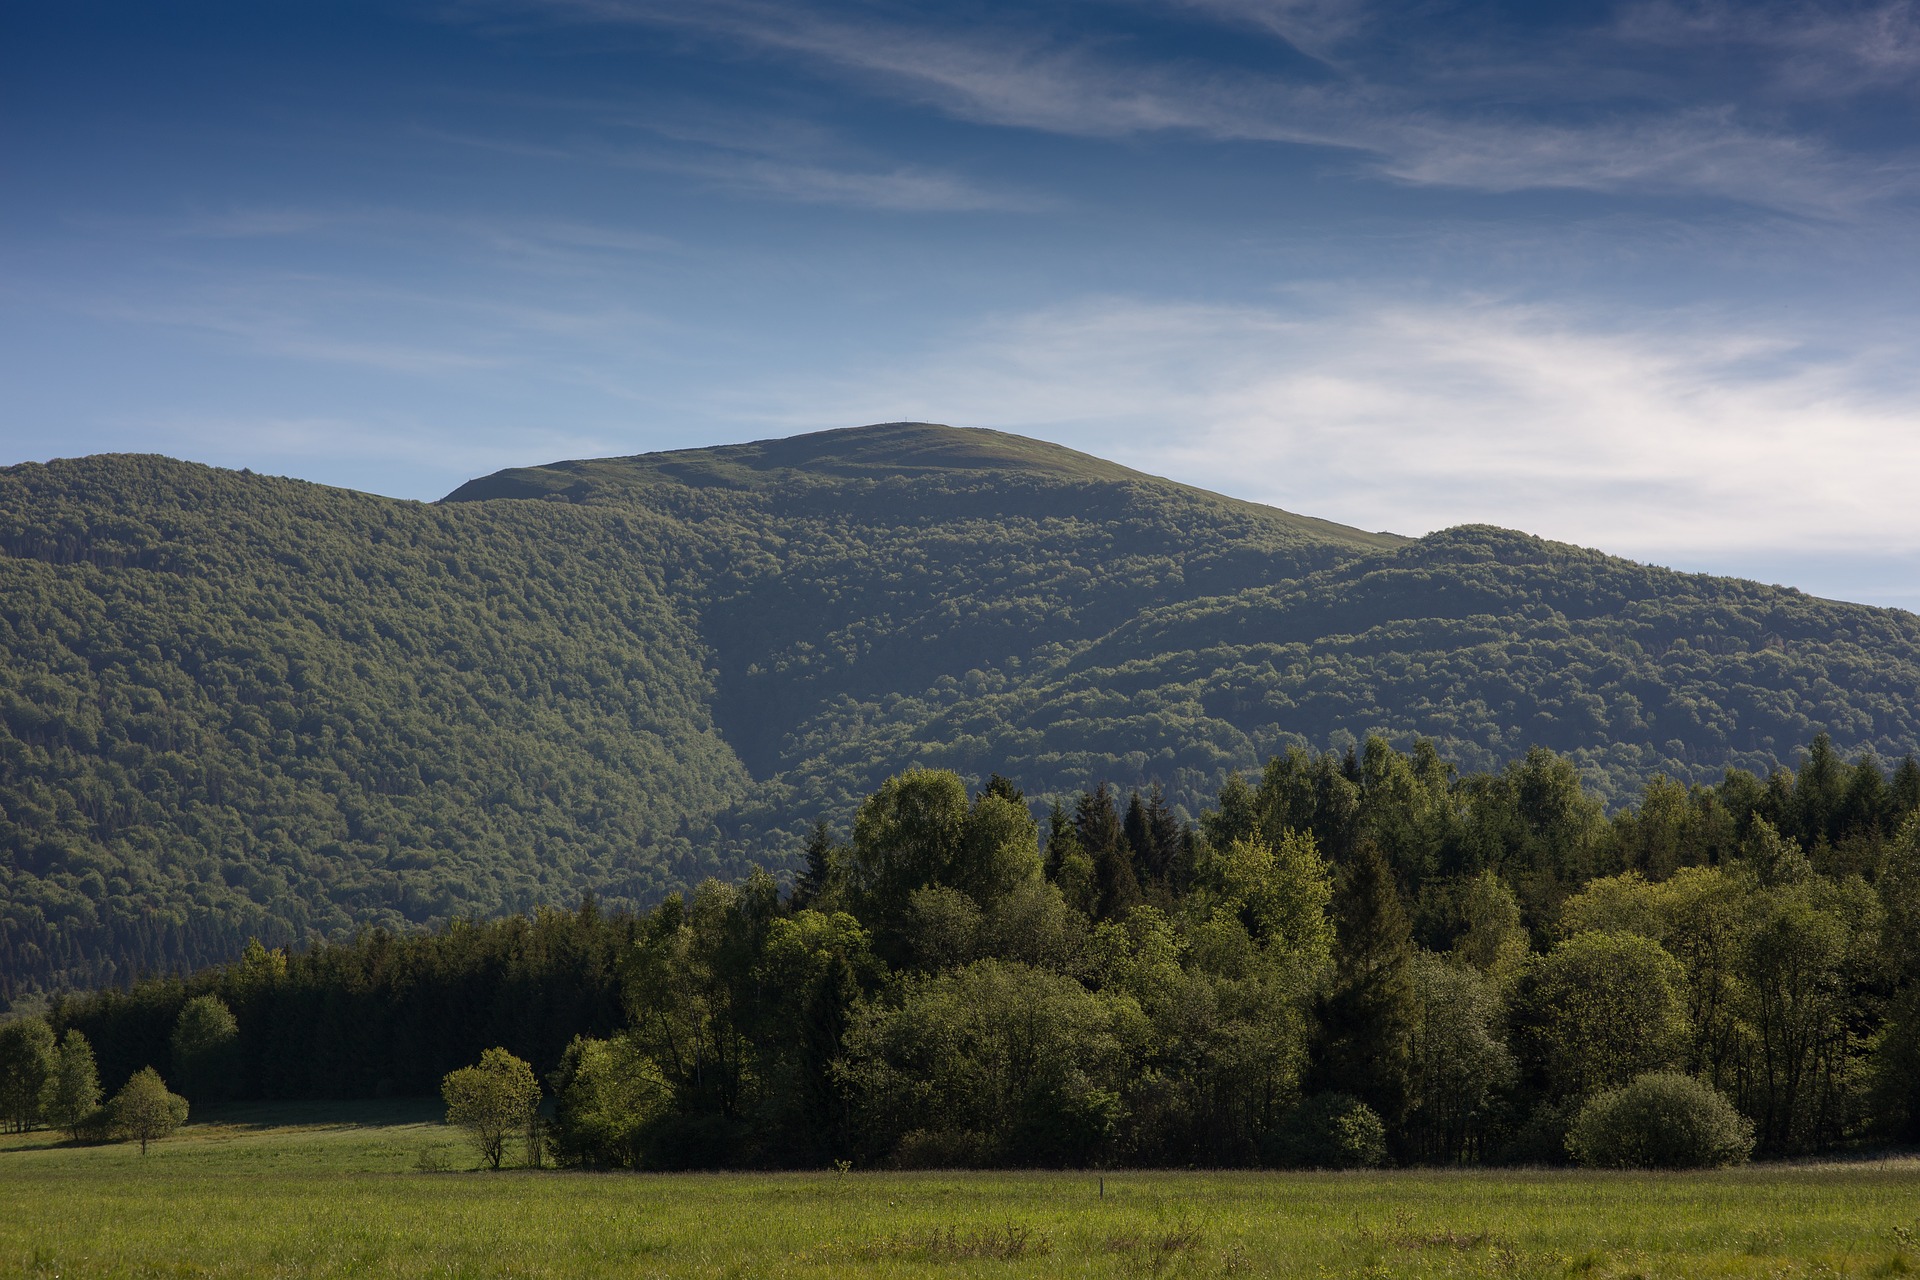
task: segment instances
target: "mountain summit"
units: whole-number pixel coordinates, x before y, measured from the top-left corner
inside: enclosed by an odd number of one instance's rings
[[[914,764],[1012,776],[1041,802],[1094,784],[1161,785],[1189,812],[1227,776],[1287,747],[1425,738],[1466,768],[1496,768],[1538,744],[1567,754],[1601,793],[1620,798],[1657,771],[1684,780],[1717,778],[1730,764],[1765,771],[1823,730],[1843,749],[1897,757],[1920,747],[1920,618],[1736,580],[1681,574],[1488,527],[1463,527],[1409,541],[1237,501],[1019,436],[906,422],[741,445],[510,469],[425,505],[150,457],[104,456],[0,470],[0,597],[9,657],[0,687],[0,992],[217,961],[256,935],[273,942],[569,901],[588,888],[611,902],[644,902],[702,877],[790,859],[816,817],[840,821],[883,777]]]

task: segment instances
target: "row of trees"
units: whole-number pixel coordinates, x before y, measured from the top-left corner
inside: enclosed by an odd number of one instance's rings
[[[1920,770],[1838,761],[1818,742],[1800,773],[1683,789],[1655,782],[1637,808],[1607,818],[1564,760],[1539,751],[1499,774],[1459,775],[1430,751],[1371,742],[1350,754],[1277,757],[1256,783],[1231,781],[1195,827],[1178,822],[1152,793],[1120,801],[1099,787],[1047,815],[1045,840],[1017,786],[995,776],[974,794],[954,774],[917,769],[891,779],[861,805],[844,840],[819,827],[802,874],[787,888],[763,872],[667,899],[645,915],[555,912],[404,940],[375,935],[290,958],[255,945],[239,963],[191,978],[60,1001],[51,1027],[85,1031],[117,1077],[162,1062],[191,1096],[340,1096],[427,1091],[492,1047],[521,1060],[555,1097],[552,1152],[564,1164],[624,1167],[1021,1164],[1026,1165],[1534,1161],[1637,1147],[1624,1116],[1670,1114],[1672,1097],[1695,1098],[1703,1149],[1784,1154],[1920,1136]],[[219,1080],[195,1079],[192,1026],[219,1022],[211,1003],[234,1014]]]
[[[0,1113],[11,1130],[22,1133],[42,1123],[63,1131],[73,1140],[122,1138],[140,1142],[143,1155],[151,1141],[169,1134],[186,1120],[189,1110],[188,1100],[170,1091],[158,1073],[149,1066],[134,1073],[105,1105],[92,1046],[82,1032],[70,1028],[56,1040],[44,1019],[23,1017],[0,1026]]]

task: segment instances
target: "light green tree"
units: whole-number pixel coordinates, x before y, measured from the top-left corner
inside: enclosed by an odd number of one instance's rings
[[[1409,1125],[1411,1139],[1425,1158],[1451,1162],[1473,1157],[1484,1135],[1492,1099],[1512,1081],[1516,1067],[1504,1038],[1503,1008],[1497,983],[1477,968],[1425,951],[1415,954],[1413,969],[1416,1011],[1412,1037],[1412,1089],[1414,1106]]]
[[[1655,941],[1635,934],[1587,931],[1560,942],[1551,952],[1532,961],[1516,998],[1527,1040],[1557,1096],[1575,1098],[1624,1085],[1641,1073],[1675,1066],[1688,1046],[1686,975],[1679,962]]]
[[[65,1131],[70,1138],[78,1139],[82,1129],[99,1108],[102,1094],[93,1050],[87,1038],[77,1029],[68,1029],[61,1038],[55,1054],[54,1066],[42,1092],[42,1113],[48,1123]]]
[[[161,1076],[150,1065],[133,1075],[109,1104],[115,1129],[127,1139],[139,1141],[142,1154],[146,1154],[149,1143],[168,1136],[187,1120],[189,1112],[189,1101],[169,1090]]]
[[[1453,945],[1454,956],[1504,984],[1514,976],[1530,951],[1518,901],[1504,880],[1492,869],[1485,869],[1462,885],[1460,907],[1465,927]]]
[[[491,1169],[500,1169],[508,1137],[525,1131],[535,1121],[541,1088],[529,1064],[501,1047],[486,1049],[477,1065],[459,1069],[443,1077],[442,1094],[447,1106],[447,1122],[464,1128]]]
[[[594,1168],[635,1168],[641,1166],[645,1130],[671,1107],[674,1092],[657,1065],[630,1040],[624,1036],[603,1040],[576,1037],[564,1054],[560,1065],[550,1078],[557,1096],[553,1143],[557,1164]]]

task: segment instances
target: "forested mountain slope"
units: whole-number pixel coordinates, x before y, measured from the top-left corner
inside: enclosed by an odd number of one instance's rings
[[[1920,747],[1920,618],[1732,580],[1673,573],[1491,528],[1457,528],[1416,541],[1353,530],[1181,486],[1060,448],[998,433],[898,423],[756,444],[502,471],[429,506],[141,456],[93,458],[0,471],[0,595],[7,653],[0,702],[0,992],[225,959],[252,933],[270,942],[570,900],[585,888],[626,903],[753,861],[788,862],[815,816],[844,813],[884,777],[915,763],[1013,775],[1040,800],[1092,784],[1162,782],[1190,810],[1226,776],[1287,745],[1426,736],[1467,767],[1496,767],[1537,742],[1571,754],[1601,792],[1621,796],[1651,773],[1714,779],[1732,763],[1763,771],[1824,729],[1841,749],[1897,757]]]

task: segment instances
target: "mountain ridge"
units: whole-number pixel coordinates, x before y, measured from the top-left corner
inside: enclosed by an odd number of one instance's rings
[[[1617,805],[1654,773],[1703,782],[1736,765],[1764,773],[1824,730],[1842,751],[1896,758],[1920,748],[1920,617],[1740,580],[1680,573],[1485,525],[1411,538],[1367,533],[1228,498],[1004,433],[889,423],[773,442],[512,469],[423,504],[141,455],[108,455],[0,470],[0,615],[9,661],[0,676],[0,993],[222,960],[254,933],[272,942],[495,913],[592,893],[630,904],[759,862],[789,865],[815,818],[840,822],[883,777],[915,764],[1013,776],[1041,803],[1106,779],[1124,787],[1159,782],[1189,815],[1229,776],[1289,747],[1424,738],[1465,769],[1500,768],[1536,744],[1567,754],[1599,795]]]

